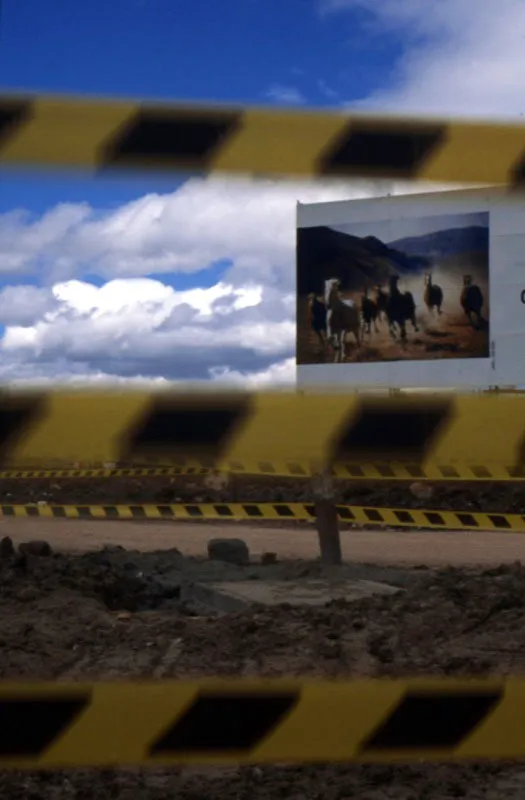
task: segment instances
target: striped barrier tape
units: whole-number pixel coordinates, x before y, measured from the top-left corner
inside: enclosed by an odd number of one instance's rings
[[[84,468],[80,469],[74,468],[64,469],[58,468],[46,469],[0,470],[0,480],[22,480],[68,478],[72,479],[134,477],[171,477],[185,475],[206,475],[213,471],[208,467],[193,466],[188,464],[179,466],[163,467],[102,468]]]
[[[53,392],[4,392],[0,397],[0,466],[5,469],[24,469],[28,464],[71,463],[83,460],[92,463],[139,463],[154,459],[206,458],[219,465],[246,464],[254,461],[271,463],[295,460],[316,467],[336,463],[354,464],[373,463],[435,466],[469,464],[472,468],[501,467],[521,473],[525,465],[525,394],[377,398],[345,394],[243,393],[95,391],[77,392],[57,391]]]
[[[258,503],[254,502],[236,503],[120,504],[74,504],[60,505],[41,502],[37,504],[0,504],[0,517],[32,517],[80,519],[161,520],[287,520],[312,521],[316,519],[315,505],[311,503]],[[339,521],[349,524],[451,530],[490,530],[525,532],[525,515],[517,514],[436,510],[383,508],[346,505],[336,505]]]
[[[212,680],[169,682],[70,684],[0,684],[0,768],[52,769],[75,767],[154,766],[184,763],[252,764],[257,763],[360,762],[375,763],[525,758],[525,678],[507,678],[484,680],[424,679],[409,680],[358,680],[343,682],[300,680]]]
[[[338,110],[325,111],[144,102],[78,97],[3,94],[0,98],[0,163],[26,166],[81,167],[96,173],[110,169],[247,173],[263,176],[290,175],[306,177],[343,176],[520,185],[525,178],[525,127],[522,122],[500,123],[356,114],[345,114]]]
[[[231,462],[214,463],[195,460],[178,466],[150,467],[92,468],[0,470],[0,480],[73,479],[135,477],[157,478],[187,475],[202,476],[215,472],[238,475],[275,477],[308,478],[314,474],[315,468],[307,463],[293,462],[274,462],[254,461],[245,463]],[[516,467],[472,465],[456,463],[452,465],[437,465],[401,464],[392,462],[383,464],[335,464],[331,470],[334,477],[352,480],[393,480],[410,481],[419,480],[442,481],[525,481],[525,466]]]

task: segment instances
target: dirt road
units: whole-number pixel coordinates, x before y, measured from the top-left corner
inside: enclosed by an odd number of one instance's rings
[[[37,538],[49,541],[55,549],[74,552],[96,550],[107,544],[116,544],[134,550],[153,551],[176,547],[185,555],[205,555],[208,540],[213,537],[243,537],[255,558],[266,552],[275,552],[282,559],[316,559],[319,553],[316,533],[310,528],[287,528],[263,529],[241,523],[229,524],[123,522],[50,520],[42,519],[1,519],[0,524],[0,537],[8,535],[17,543]],[[418,531],[410,532],[366,531],[354,530],[341,533],[344,560],[370,563],[438,566],[449,565],[461,566],[470,564],[485,565],[525,561],[525,534],[518,533]]]

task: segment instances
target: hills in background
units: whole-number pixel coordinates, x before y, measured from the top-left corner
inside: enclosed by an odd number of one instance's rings
[[[437,258],[458,255],[466,251],[472,252],[477,251],[488,251],[489,241],[489,227],[477,226],[450,229],[435,232],[421,236],[403,238],[390,243],[389,246],[399,250],[409,255],[418,255]]]
[[[360,237],[334,230],[326,225],[312,228],[300,228],[297,232],[297,278],[298,294],[303,295],[311,292],[322,293],[325,280],[334,277],[340,278],[343,290],[360,291],[366,286],[385,285],[391,275],[396,274],[403,276],[416,275],[438,265],[439,260],[466,253],[479,254],[479,262],[488,261],[489,228],[484,226],[473,226],[457,229],[447,229],[420,236],[403,238],[387,244],[373,236]]]

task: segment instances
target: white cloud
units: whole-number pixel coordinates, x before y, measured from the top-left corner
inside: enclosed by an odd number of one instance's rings
[[[278,84],[274,84],[265,93],[267,97],[279,103],[291,105],[297,105],[306,103],[306,97],[295,87]]]
[[[405,47],[404,55],[392,69],[392,83],[364,100],[362,105],[385,110],[402,110],[417,114],[424,112],[489,117],[493,116],[508,117],[524,116],[525,112],[523,89],[525,78],[525,3],[521,0],[437,0],[321,0],[321,9],[325,12],[357,9],[368,11],[378,24],[378,31],[398,34]]]
[[[83,371],[77,372],[66,367],[62,371],[49,374],[44,370],[35,372],[33,367],[27,371],[20,370],[18,365],[0,365],[0,381],[9,381],[10,386],[23,388],[28,386],[35,387],[63,386],[83,388],[122,386],[140,388],[153,388],[157,391],[183,386],[213,389],[216,384],[239,389],[282,388],[286,389],[294,385],[296,369],[294,357],[270,365],[267,369],[256,372],[241,372],[224,367],[212,369],[207,377],[190,381],[173,379],[169,380],[160,375],[154,376],[137,375],[124,377],[120,375],[96,371],[87,372]]]
[[[0,291],[0,324],[7,325],[30,325],[34,320],[42,317],[54,309],[58,307],[57,299],[51,289],[41,289],[34,286],[18,285],[20,286],[7,286]]]
[[[86,204],[60,204],[37,219],[24,210],[15,210],[0,216],[0,273],[25,271],[43,258],[44,262],[52,257],[56,242],[67,242],[73,234],[90,215],[92,209]]]
[[[353,193],[367,194],[374,190],[371,184],[352,185],[341,183],[306,183],[242,180],[235,181],[220,177],[207,179],[192,178],[176,192],[169,194],[150,194],[103,215],[87,206],[60,206],[40,218],[31,218],[28,214],[14,213],[0,217],[0,270],[21,272],[37,268],[53,282],[63,281],[88,272],[107,279],[177,272],[194,273],[220,260],[229,260],[240,274],[252,273],[280,280],[288,273],[289,258],[294,245],[295,204],[297,199],[307,202],[344,198]]]
[[[63,358],[76,363],[86,363],[92,370],[120,374],[160,374],[174,380],[182,370],[185,378],[206,378],[214,369],[229,366],[228,359],[254,365],[291,353],[294,343],[294,324],[290,314],[293,298],[261,286],[236,287],[221,282],[209,288],[178,292],[155,279],[118,279],[99,288],[78,280],[54,286],[53,293],[58,305],[35,320],[32,325],[8,325],[1,343],[3,357],[10,355],[22,361],[51,362]],[[11,287],[11,292],[14,297],[18,288],[25,293],[28,287]]]
[[[267,369],[257,372],[241,372],[229,369],[229,368],[213,370],[211,375],[212,379],[221,383],[231,383],[255,389],[269,387],[278,387],[276,386],[289,387],[295,383],[296,375],[296,366],[294,358],[289,358],[284,360],[270,365]]]
[[[235,180],[221,177],[191,179],[177,191],[169,194],[149,194],[103,215],[88,206],[60,206],[40,218],[33,219],[21,213],[0,216],[0,264],[9,257],[19,273],[35,269],[48,277],[50,283],[62,282],[89,273],[107,280],[177,272],[188,274],[198,272],[215,262],[227,261],[231,264],[229,276],[237,284],[248,282],[255,276],[257,281],[291,290],[294,284],[292,262],[295,243],[296,202],[319,202],[377,195],[391,189],[389,182],[314,182]],[[427,186],[397,186],[396,191],[424,191]]]
[[[293,381],[293,357],[295,342],[295,270],[294,263],[296,203],[333,200],[408,190],[415,191],[429,187],[366,183],[238,181],[192,179],[173,194],[150,195],[103,215],[86,206],[60,206],[37,220],[22,214],[0,216],[0,250],[14,252],[21,271],[47,265],[49,285],[42,288],[26,285],[11,286],[0,292],[0,323],[6,327],[0,343],[0,381],[44,381],[50,376],[57,380],[101,382],[116,380],[210,380],[261,385]],[[211,286],[180,291],[167,284],[165,274],[196,272],[221,259],[228,263],[221,278]],[[99,287],[81,278],[86,273],[102,276],[103,284]]]

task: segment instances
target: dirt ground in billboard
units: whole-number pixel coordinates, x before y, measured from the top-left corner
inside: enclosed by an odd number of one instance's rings
[[[185,575],[201,580],[226,576],[228,580],[264,580],[264,567],[220,567],[210,572],[210,561],[186,557],[175,549],[146,553],[114,547],[83,554],[56,552],[50,557],[5,556],[0,561],[0,673],[2,680],[74,680],[259,676],[303,676],[337,678],[419,675],[477,676],[522,672],[525,667],[525,569],[520,565],[434,569],[424,568],[384,568],[383,580],[400,590],[397,594],[373,596],[351,602],[339,600],[318,607],[296,606],[258,607],[218,616],[183,602],[177,592]],[[378,800],[521,799],[525,794],[525,764],[430,764],[420,762],[410,766],[362,766],[339,765],[224,768],[125,769],[0,772],[0,792],[10,800],[161,800],[167,797],[183,800]],[[318,562],[290,560],[278,566],[283,584],[324,576]],[[375,581],[381,578],[373,565],[353,563],[329,574],[334,581],[357,569],[364,578],[373,568]],[[37,539],[39,521],[30,521]]]
[[[428,310],[423,301],[422,279],[403,280],[403,291],[411,291],[415,298],[417,332],[409,321],[406,326],[407,336],[405,343],[397,335],[394,339],[390,333],[387,318],[383,315],[371,324],[370,332],[362,325],[360,343],[351,332],[347,334],[343,363],[382,362],[386,361],[485,358],[489,357],[489,328],[486,322],[489,317],[488,303],[484,304],[483,313],[484,322],[479,329],[470,323],[460,304],[461,282],[459,275],[454,278],[449,271],[441,277],[436,270],[435,282],[443,286],[444,300],[440,315],[435,309]],[[333,348],[320,341],[318,336],[308,324],[308,299],[302,297],[298,299],[297,314],[297,364],[334,363],[337,358]],[[487,279],[481,270],[478,274],[470,266],[474,281],[481,289],[485,297],[489,297]],[[343,300],[352,300],[359,308],[362,301],[362,292],[341,292]]]

